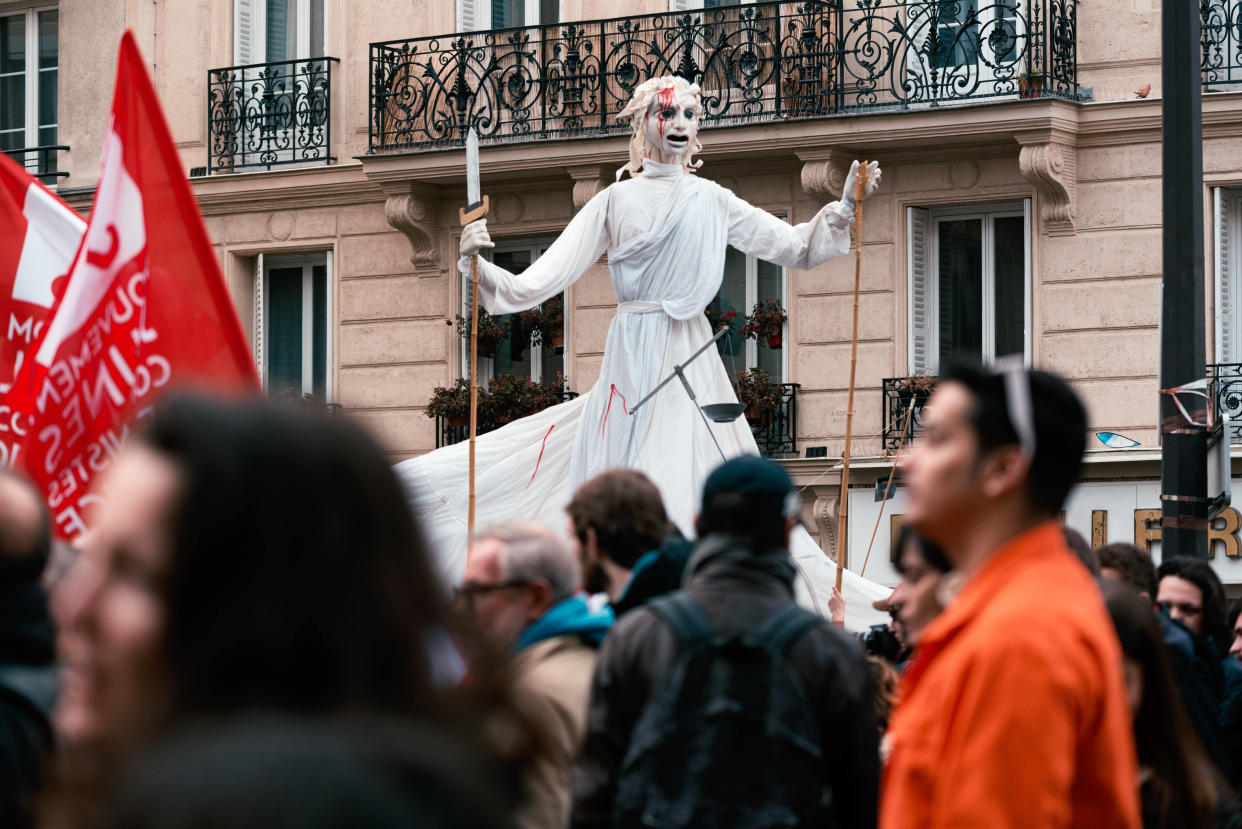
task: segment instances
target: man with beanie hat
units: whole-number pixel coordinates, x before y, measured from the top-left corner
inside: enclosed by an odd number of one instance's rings
[[[687,567],[685,588],[634,610],[619,621],[602,646],[594,673],[586,740],[575,771],[572,827],[621,827],[655,819],[661,826],[741,827],[753,824],[875,826],[878,783],[878,740],[865,657],[855,641],[832,624],[797,607],[793,590],[795,571],[786,544],[798,517],[798,498],[791,481],[781,466],[755,456],[740,456],[721,465],[706,480],[696,528],[700,537]],[[764,742],[781,733],[788,735],[784,744]]]

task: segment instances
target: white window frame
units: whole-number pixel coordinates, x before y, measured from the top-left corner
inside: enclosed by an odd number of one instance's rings
[[[492,21],[491,0],[457,0],[456,9],[456,18],[457,32],[485,31],[492,29]],[[524,0],[525,13],[523,26],[536,26],[541,25],[540,4],[539,0]]]
[[[556,237],[533,238],[497,242],[494,248],[484,251],[483,257],[491,262],[495,253],[530,252],[532,266],[547,250]],[[562,373],[568,388],[571,362],[567,354],[571,331],[570,294],[568,288],[560,294],[564,297],[564,337],[566,354],[562,355],[563,364]],[[463,275],[461,279],[461,317],[468,318],[472,310],[470,277]],[[460,337],[461,376],[469,379],[471,370],[468,338]],[[542,346],[535,344],[533,334],[530,346],[532,356],[530,378],[535,382],[542,382],[542,364],[532,358]],[[479,362],[483,378],[489,382],[495,375],[494,358],[480,357]]]
[[[908,320],[907,332],[908,370],[910,374],[934,374],[939,371],[940,337],[939,312],[939,223],[946,220],[977,219],[982,221],[982,336],[982,359],[987,362],[995,358],[995,248],[993,219],[1022,217],[1024,229],[1024,334],[1023,338],[1024,360],[1030,365],[1032,350],[1032,325],[1031,206],[1029,198],[1018,202],[907,208]],[[925,317],[919,318],[917,295],[921,290],[925,306]]]
[[[745,254],[745,304],[741,316],[748,316],[757,302],[765,298],[758,295],[758,270],[759,258],[752,254]],[[788,318],[783,325],[781,356],[781,377],[778,382],[789,382],[790,324]],[[743,355],[744,369],[748,370],[759,367],[758,359],[760,344],[751,338],[744,338],[745,349]],[[780,274],[780,294],[779,299],[782,307],[788,315],[788,271],[785,267],[767,263],[779,268]],[[730,371],[729,357],[722,355],[722,359]],[[737,325],[744,324],[744,320]]]
[[[268,297],[270,280],[267,275],[274,269],[302,268],[302,351],[302,393],[313,393],[313,267],[320,265],[325,266],[325,367],[324,404],[334,403],[334,341],[335,323],[333,250],[312,251],[289,254],[260,254],[255,257],[253,356],[265,394],[269,391],[265,358],[270,321]]]
[[[907,62],[922,65],[921,53],[930,37],[934,36],[938,37],[941,26],[939,20],[930,20],[930,13],[925,13],[928,18],[925,25],[921,25],[911,41],[907,54]],[[990,63],[997,63],[996,56],[990,53],[991,48],[985,37],[978,45],[981,53],[975,61],[979,84],[992,83],[996,77]],[[1000,6],[992,0],[960,0],[964,3],[974,2],[979,14],[979,28],[982,32],[993,25],[996,11]],[[1025,29],[1025,21],[1021,14],[1024,9],[1029,12],[1029,0],[1014,20],[1015,36],[1020,40],[1028,35]],[[1018,74],[1024,73],[1027,69],[1024,57],[1021,57],[1015,65]],[[909,10],[922,9],[924,5],[912,0],[906,5]],[[959,102],[941,100],[936,105],[954,104]],[[912,13],[906,23],[917,23],[917,19]],[[918,106],[931,105],[931,102],[915,102]],[[987,57],[991,60],[984,60],[983,50],[989,50]],[[1014,97],[1019,94],[1015,88]],[[979,5],[984,5],[984,9],[979,9]],[[950,64],[951,68],[959,64]]]
[[[38,17],[39,13],[49,11],[58,11],[58,4],[46,4],[8,10],[0,7],[0,17],[25,16],[26,66],[23,72],[25,79],[25,102],[24,147],[40,147],[39,133],[40,127],[55,127],[59,133],[59,94],[57,101],[56,122],[51,124],[38,124],[39,86],[39,75],[45,71],[59,71],[60,57],[59,16],[57,34],[57,66],[53,69],[43,69],[39,67],[39,44]]]
[[[1242,241],[1242,188],[1213,187],[1213,242],[1215,289],[1215,363],[1242,363],[1242,258],[1238,255]]]
[[[234,60],[237,65],[242,66],[269,62],[266,53],[266,0],[234,0]],[[310,55],[311,35],[310,0],[296,0],[298,27],[296,35],[293,61],[326,56],[329,52],[329,23],[331,3],[325,0],[323,18],[323,55]]]
[[[691,11],[705,8],[705,0],[669,0],[669,11],[674,12]],[[730,0],[723,5],[739,5],[752,4],[757,0]]]

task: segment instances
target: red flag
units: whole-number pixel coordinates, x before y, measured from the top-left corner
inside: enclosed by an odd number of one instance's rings
[[[86,224],[72,209],[6,155],[0,152],[0,327],[0,436],[0,465],[17,465],[26,422],[10,405],[7,396],[29,350],[41,334],[81,241]]]
[[[122,37],[116,84],[100,177],[85,237],[71,269],[64,294],[32,355],[24,364],[12,393],[35,418],[23,450],[28,471],[45,493],[59,534],[72,538],[89,527],[84,508],[97,497],[88,493],[95,476],[107,467],[128,435],[129,425],[148,412],[160,394],[174,385],[230,389],[258,388],[254,366],[194,198],[185,177],[154,90],[130,31]]]

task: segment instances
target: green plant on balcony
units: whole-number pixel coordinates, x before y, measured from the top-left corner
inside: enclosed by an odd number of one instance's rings
[[[538,411],[542,408],[543,398],[539,385],[525,375],[513,370],[497,373],[488,386],[494,420],[499,424],[505,424]]]
[[[537,343],[545,343],[555,349],[562,349],[564,344],[564,306],[562,297],[557,296],[540,305],[519,314],[519,326],[525,337]]]
[[[443,417],[451,428],[469,425],[470,382],[465,378],[458,378],[451,387],[436,387],[426,407],[426,415],[431,418]],[[492,405],[488,390],[480,388],[477,402],[480,422],[490,412]]]
[[[753,368],[746,371],[739,372],[735,375],[734,382],[740,404],[746,405],[745,416],[749,422],[755,425],[765,425],[769,420],[781,403],[784,393],[782,386],[773,382],[768,372],[760,368]]]
[[[480,357],[491,357],[495,355],[497,346],[510,334],[510,324],[508,318],[503,316],[499,317],[493,316],[484,309],[480,307],[478,326],[478,353]],[[471,335],[471,317],[458,314],[456,318],[458,335],[468,343]]]
[[[784,324],[789,318],[778,299],[766,299],[756,303],[741,330],[743,336],[755,340],[761,345],[765,344],[770,348],[774,349],[782,347]]]

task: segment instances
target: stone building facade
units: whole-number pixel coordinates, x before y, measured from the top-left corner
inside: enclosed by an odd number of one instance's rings
[[[838,67],[816,80],[828,104],[788,116],[791,66],[772,43],[704,76],[704,89],[745,88],[754,60],[773,62],[774,80],[703,127],[702,174],[790,222],[805,221],[838,194],[850,158],[875,158],[884,166],[883,187],[865,206],[854,450],[851,561],[869,547],[874,481],[892,468],[898,386],[885,380],[935,372],[943,353],[1023,351],[1033,364],[1067,375],[1089,406],[1091,431],[1124,434],[1134,447],[1110,449],[1092,435],[1087,475],[1105,489],[1084,488],[1069,512],[1070,523],[1099,540],[1136,538],[1131,512],[1156,507],[1147,488],[1159,475],[1156,421],[1162,224],[1160,18],[1157,0],[954,0],[887,0],[887,30],[826,2],[817,55]],[[506,43],[518,43],[541,72],[542,97],[524,133],[502,101],[514,74],[489,76],[504,129],[484,138],[480,164],[497,251],[519,264],[536,255],[626,159],[625,136],[583,128],[569,135],[550,98],[575,26],[589,34],[628,18],[654,31],[703,24],[706,41],[753,32],[765,14],[793,32],[798,3],[686,9],[687,0],[604,3],[599,0],[405,0],[192,0],[163,3],[0,0],[0,19],[56,10],[59,63],[57,185],[74,207],[88,211],[102,146],[117,44],[124,29],[133,28],[149,65],[240,315],[261,362],[300,351],[303,387],[366,421],[396,461],[436,447],[437,423],[424,415],[429,394],[463,374],[463,349],[451,322],[465,301],[455,254],[465,185],[460,136],[426,118],[401,137],[392,124],[417,119],[395,89],[438,64],[446,85],[455,33],[468,24],[528,26],[487,40],[493,61]],[[733,260],[736,307],[778,291],[790,317],[780,355],[742,346],[732,362],[766,365],[797,387],[791,450],[781,460],[804,489],[806,521],[828,550],[834,544],[848,381],[853,255],[801,273]],[[1205,245],[1210,360],[1237,363],[1239,257],[1229,257],[1242,217],[1242,112],[1241,69],[1228,62],[1233,43],[1206,57],[1203,100]],[[313,97],[326,130],[302,164],[278,149],[269,170],[260,149],[221,142],[212,95],[241,96],[262,109],[242,132],[298,99],[299,65],[330,75],[330,94]],[[593,384],[616,301],[602,261],[567,291],[564,354],[540,353],[540,371],[561,370],[577,393]],[[886,31],[889,61],[904,66],[905,80],[858,69]],[[260,69],[215,72],[285,58],[283,86],[263,104]],[[1227,581],[1242,581],[1236,535],[1213,546]],[[866,574],[891,580],[884,554],[892,514],[886,513]],[[404,63],[383,63],[372,43],[418,49]],[[953,90],[951,76],[973,61],[975,94]],[[1019,75],[1042,77],[1043,91],[1018,92]],[[942,91],[921,97],[912,90],[930,77]],[[615,80],[630,70],[603,62],[600,71]],[[607,109],[607,80],[595,93]],[[1239,0],[1213,0],[1226,13]]]

